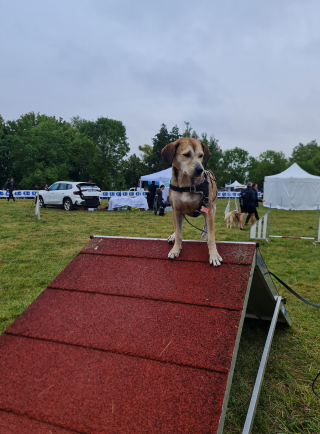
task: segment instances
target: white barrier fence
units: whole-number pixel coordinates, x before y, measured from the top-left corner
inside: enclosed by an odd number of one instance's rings
[[[36,197],[35,215],[37,216],[39,222],[40,218],[40,205],[39,196],[39,192],[38,190]]]
[[[143,196],[147,196],[147,192],[143,191],[144,192],[134,191],[101,191],[100,198],[101,199],[117,196],[127,196],[132,197]],[[22,198],[33,199],[37,194],[38,190],[15,190],[13,193],[14,197],[18,198]],[[237,199],[240,197],[240,193],[236,192],[218,192],[217,198],[232,198]],[[5,198],[9,196],[9,192],[5,190],[0,190],[0,199]],[[258,198],[262,198],[261,193],[258,193]]]
[[[224,216],[226,216],[226,214],[230,212],[230,197],[225,210]],[[235,197],[235,210],[238,211],[237,197]]]
[[[267,213],[251,226],[250,231],[250,239],[263,240],[269,242],[269,238],[275,238],[298,239],[308,239],[313,240],[313,244],[320,243],[320,221],[319,206],[318,204],[315,224],[314,233],[314,237],[304,237],[292,236],[270,235],[269,233],[271,212],[269,210]],[[271,209],[271,203],[270,206]]]
[[[264,240],[268,241],[269,235],[270,210],[267,213],[251,226],[250,231],[250,239],[257,239]]]
[[[100,199],[103,199],[111,197],[119,196],[132,197],[142,196],[146,196],[147,195],[146,191],[141,193],[136,191],[101,191],[100,195]],[[40,190],[14,190],[13,194],[15,198],[21,198],[32,199],[36,196],[39,191]],[[5,190],[0,190],[0,199],[5,198],[9,196],[9,192]]]

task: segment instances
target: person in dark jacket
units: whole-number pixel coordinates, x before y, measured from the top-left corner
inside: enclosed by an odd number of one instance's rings
[[[15,203],[15,199],[13,195],[13,191],[18,188],[14,182],[13,178],[11,178],[9,182],[8,180],[6,187],[6,190],[9,191],[9,197],[7,199],[8,203],[10,199],[11,197]]]
[[[257,203],[261,202],[265,202],[265,200],[259,199],[258,196],[258,184],[256,183],[252,183],[252,189],[254,193],[255,197],[255,200],[253,204],[254,206],[254,214],[257,221],[259,220],[258,212],[257,211],[257,207],[260,205]],[[250,215],[248,215],[245,222],[245,225],[248,225],[248,222],[250,218]]]
[[[239,221],[240,230],[243,230],[243,222],[244,216],[247,212],[250,218],[253,225],[254,223],[254,214],[255,210],[254,209],[255,195],[252,189],[252,185],[249,181],[249,183],[247,183],[247,188],[242,191],[241,194],[240,199],[241,213]]]
[[[161,187],[157,189],[156,188],[156,192],[155,196],[156,200],[156,205],[154,211],[154,215],[157,215],[157,212],[161,206],[164,207],[165,207],[165,205],[163,199],[163,195],[162,193],[164,189],[165,188],[163,184],[159,186]]]
[[[156,188],[155,181],[152,181],[152,184],[148,186],[148,203],[149,209],[153,209],[154,204],[154,200],[157,187]]]

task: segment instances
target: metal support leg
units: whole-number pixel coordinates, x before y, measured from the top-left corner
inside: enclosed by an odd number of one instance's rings
[[[244,427],[242,434],[250,434],[253,424],[257,405],[262,383],[270,350],[274,332],[276,326],[280,308],[282,297],[280,296],[275,296],[276,301],[276,305],[265,345],[258,372],[249,407]]]

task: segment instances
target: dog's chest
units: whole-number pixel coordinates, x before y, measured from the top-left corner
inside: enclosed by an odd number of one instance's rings
[[[181,212],[186,214],[193,213],[199,206],[202,199],[202,194],[200,193],[194,193],[182,192],[184,193],[170,192],[172,193],[170,198],[173,207],[176,211]]]

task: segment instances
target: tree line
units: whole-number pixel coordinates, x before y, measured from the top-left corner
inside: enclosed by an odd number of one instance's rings
[[[86,181],[92,180],[104,190],[115,190],[137,186],[140,176],[166,169],[168,166],[161,156],[161,150],[166,144],[174,141],[181,137],[191,137],[199,140],[208,146],[211,153],[207,168],[217,176],[219,188],[231,181],[238,180],[241,184],[249,180],[263,186],[264,176],[271,175],[281,172],[295,162],[311,174],[320,176],[320,148],[315,140],[304,145],[301,143],[293,148],[292,155],[288,158],[281,152],[269,150],[261,153],[258,158],[251,157],[247,151],[237,147],[222,151],[217,138],[204,132],[198,135],[189,122],[185,122],[184,130],[181,134],[175,125],[170,132],[164,123],[152,139],[152,145],[146,144],[139,146],[140,155],[129,155],[130,149],[125,127],[121,121],[101,117],[94,121],[85,120],[77,116],[69,121],[31,112],[21,116],[18,120],[6,121],[0,116],[0,182],[2,187],[11,176],[22,190],[36,186],[43,187],[59,180]]]

